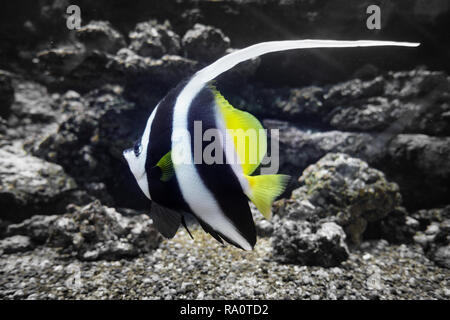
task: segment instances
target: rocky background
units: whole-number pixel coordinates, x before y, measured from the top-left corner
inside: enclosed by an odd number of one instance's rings
[[[59,1],[55,0],[19,1],[4,1],[0,14],[0,223],[0,299],[134,298],[145,299],[207,298],[328,299],[450,299],[450,79],[449,5],[446,0],[358,1],[176,1]],[[280,128],[281,171],[295,177],[287,192],[274,206],[274,220],[266,222],[253,207],[259,238],[253,253],[221,245],[192,224],[194,241],[182,229],[173,240],[163,240],[145,213],[149,205],[131,175],[121,154],[141,133],[153,106],[178,82],[229,51],[262,41],[301,38],[358,39],[384,39],[422,42],[418,49],[395,48],[325,49],[274,54],[242,64],[217,80],[217,86],[233,105],[256,115],[267,128]],[[366,28],[367,5],[379,4],[382,11],[382,29],[373,31]],[[82,22],[79,30],[68,30],[66,24],[68,4],[80,5]]]

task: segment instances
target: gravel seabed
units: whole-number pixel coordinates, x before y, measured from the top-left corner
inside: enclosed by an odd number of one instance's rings
[[[184,230],[180,230],[173,240],[164,240],[160,247],[153,252],[130,260],[85,262],[59,252],[56,248],[39,247],[31,251],[0,256],[0,299],[7,299],[450,299],[450,270],[438,267],[425,257],[420,247],[416,245],[392,245],[384,240],[364,242],[359,249],[352,249],[350,258],[339,267],[329,268],[279,264],[271,260],[271,249],[270,238],[259,238],[254,251],[246,252],[230,246],[223,246],[199,229],[192,230],[195,241],[191,239]]]

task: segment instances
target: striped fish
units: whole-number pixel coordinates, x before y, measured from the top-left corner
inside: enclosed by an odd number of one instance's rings
[[[256,242],[256,233],[248,200],[252,201],[265,218],[270,219],[272,201],[284,191],[289,177],[285,175],[251,175],[259,165],[266,152],[267,146],[267,139],[260,123],[255,117],[230,105],[211,83],[218,76],[242,62],[267,53],[294,49],[340,47],[396,46],[416,47],[418,43],[379,41],[292,40],[294,41],[276,41],[260,43],[228,54],[195,74],[189,79],[182,82],[165,96],[152,111],[140,140],[136,142],[133,148],[125,150],[123,154],[141,190],[152,202],[149,215],[162,235],[171,239],[182,224],[187,228],[184,218],[186,214],[191,214],[198,220],[203,229],[220,242],[225,241],[245,250],[252,250]],[[207,145],[205,141],[196,142],[196,134],[202,137],[210,128],[219,134],[220,155],[224,162],[197,161],[197,150],[202,155]],[[242,145],[239,135],[248,130],[254,130],[259,133]],[[201,123],[200,129],[194,125]],[[257,161],[249,161],[253,157]]]

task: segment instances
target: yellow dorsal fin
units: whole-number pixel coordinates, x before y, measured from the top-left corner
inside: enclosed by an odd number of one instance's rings
[[[164,182],[166,182],[170,180],[174,174],[174,168],[173,163],[171,157],[171,151],[170,151],[164,155],[158,162],[156,165],[157,166],[161,169],[162,173],[160,180]]]
[[[281,174],[276,174],[272,175],[247,176],[249,183],[250,187],[250,191],[247,195],[257,208],[267,220],[271,219],[272,214],[271,207],[272,209],[272,204],[276,197],[283,193],[290,179],[290,176]]]
[[[267,151],[267,137],[262,125],[254,116],[247,112],[234,108],[221,94],[213,85],[209,85],[215,97],[215,101],[219,111],[223,117],[226,128],[230,134],[234,142],[235,148],[239,158],[244,174],[249,175],[254,172],[261,162]]]

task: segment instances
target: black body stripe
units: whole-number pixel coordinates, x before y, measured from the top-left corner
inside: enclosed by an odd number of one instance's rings
[[[169,151],[171,150],[171,140],[173,117],[174,107],[178,96],[186,84],[186,80],[170,91],[160,102],[151,126],[151,129],[149,141],[149,147],[147,150],[146,168],[155,166],[158,161]]]
[[[256,234],[255,227],[247,199],[238,180],[229,164],[207,164],[203,163],[195,165],[202,180],[207,188],[211,191],[223,212],[241,234],[250,244],[253,247],[256,242]],[[193,100],[188,113],[188,130],[191,135],[191,139],[192,152],[194,152],[194,121],[202,121],[202,134],[207,130],[212,128],[217,129],[216,121],[214,96],[210,89],[205,86]],[[218,232],[217,231],[221,238],[234,245],[237,245]],[[203,142],[203,150],[210,142]],[[225,159],[225,154],[222,158]]]
[[[181,91],[185,86],[188,81],[183,81],[176,87],[169,92],[160,102],[151,126],[151,130],[150,134],[145,167],[146,168],[149,190],[152,200],[168,208],[179,211],[189,211],[189,207],[183,198],[175,175],[168,182],[162,182],[159,176],[151,173],[155,172],[154,167],[163,156],[171,150],[171,142],[173,115],[175,103],[178,96]]]

